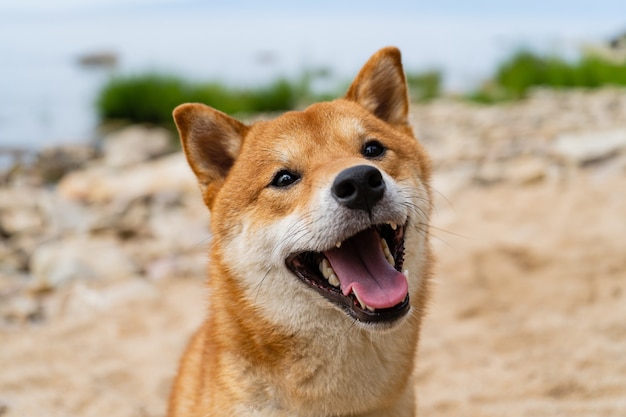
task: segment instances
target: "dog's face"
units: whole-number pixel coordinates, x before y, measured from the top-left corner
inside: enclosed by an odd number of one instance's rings
[[[189,163],[198,177],[205,201],[210,209],[214,238],[212,262],[219,263],[222,272],[232,277],[236,292],[273,324],[296,328],[352,318],[367,329],[392,328],[411,312],[411,299],[418,296],[422,269],[428,260],[427,226],[431,209],[431,199],[428,185],[430,170],[425,152],[413,136],[407,121],[407,95],[399,54],[395,49],[379,51],[364,67],[344,99],[312,105],[304,111],[287,113],[272,121],[246,126],[215,110],[199,104],[183,105],[176,109],[175,116]]]

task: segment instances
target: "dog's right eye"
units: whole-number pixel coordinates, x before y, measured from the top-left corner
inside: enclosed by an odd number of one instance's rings
[[[296,182],[300,179],[299,175],[286,170],[282,170],[277,172],[272,181],[271,185],[275,187],[286,187]]]

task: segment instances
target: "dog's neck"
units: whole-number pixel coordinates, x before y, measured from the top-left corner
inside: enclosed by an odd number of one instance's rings
[[[213,282],[209,279],[211,311],[220,312],[209,315],[207,326],[222,329],[211,343],[215,360],[227,365],[228,372],[251,388],[232,395],[245,395],[237,401],[253,410],[267,412],[272,409],[280,415],[280,409],[301,410],[300,414],[288,414],[292,416],[317,416],[342,410],[347,415],[357,415],[364,410],[376,409],[378,404],[386,404],[403,394],[411,375],[418,340],[420,314],[408,314],[403,323],[386,332],[368,330],[342,312],[332,308],[320,311],[316,321],[299,327],[297,332],[268,321],[265,314],[259,314],[259,307],[249,303],[236,278],[229,275],[228,270],[220,265],[219,258],[213,257],[211,269],[230,278]]]

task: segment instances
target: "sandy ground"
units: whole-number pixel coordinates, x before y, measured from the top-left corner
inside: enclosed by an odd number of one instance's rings
[[[422,337],[418,377],[421,415],[429,416],[626,416],[626,207],[626,178],[605,178],[584,174],[572,178],[565,184],[556,183],[519,187],[507,185],[466,190],[453,198],[454,218],[445,223],[444,231],[434,230],[439,264],[436,293]]]
[[[416,385],[421,416],[626,416],[626,175],[582,168],[563,178],[519,185],[506,182],[488,186],[476,184],[439,196],[432,234],[438,260],[436,288],[422,335]],[[54,302],[62,304],[58,314],[37,325],[0,328],[0,417],[93,416],[142,417],[163,415],[171,379],[188,336],[201,320],[205,309],[202,278],[183,280],[143,281],[103,284],[102,288],[77,284],[54,295]]]

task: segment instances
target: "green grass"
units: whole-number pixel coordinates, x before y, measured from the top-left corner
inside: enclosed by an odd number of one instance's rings
[[[241,89],[231,88],[219,83],[194,83],[185,81],[178,77],[158,74],[141,75],[112,78],[100,91],[96,105],[100,121],[121,120],[131,123],[147,123],[172,127],[172,111],[177,105],[188,102],[201,102],[229,114],[284,111],[292,109],[299,104],[300,97],[310,94],[303,85],[282,78],[267,86],[252,89]]]
[[[144,123],[165,126],[173,129],[172,111],[177,105],[188,102],[200,102],[232,115],[252,114],[262,112],[277,112],[289,110],[318,101],[327,101],[343,95],[346,91],[328,91],[321,93],[314,91],[312,86],[316,80],[330,77],[328,70],[314,72],[310,70],[303,72],[302,76],[294,81],[285,78],[277,80],[267,85],[254,88],[233,88],[217,82],[200,83],[186,81],[177,76],[158,74],[147,74],[113,77],[100,90],[96,105],[99,118],[103,122],[112,120],[130,123]],[[430,100],[440,94],[441,78],[439,72],[431,72],[407,74],[407,79],[412,99],[421,101]]]
[[[496,102],[506,100],[515,100],[525,98],[531,88],[540,87],[557,89],[574,88],[595,88],[608,85],[626,86],[626,62],[620,63],[611,62],[594,56],[583,56],[577,60],[569,61],[557,56],[542,56],[523,49],[515,53],[499,66],[491,80],[487,82],[478,90],[470,94],[470,99],[482,102]]]
[[[406,76],[409,92],[411,99],[416,101],[423,102],[429,101],[440,96],[441,94],[442,77],[440,72],[432,69],[431,71],[406,73]]]
[[[326,101],[343,95],[344,91],[332,91],[321,94],[313,91],[312,85],[318,80],[329,79],[329,70],[307,70],[297,80],[279,79],[268,85],[252,88],[234,88],[218,82],[199,83],[186,81],[176,76],[157,74],[147,74],[111,78],[101,89],[97,103],[97,110],[101,121],[122,120],[131,123],[147,123],[174,128],[171,113],[177,105],[188,102],[201,102],[232,115],[287,111],[316,101]],[[519,50],[499,65],[491,79],[467,96],[470,100],[486,103],[523,99],[533,87],[542,87],[559,89],[580,87],[593,88],[609,85],[626,86],[626,62],[616,63],[591,56],[583,56],[577,60],[569,61],[557,56],[545,56],[526,50]],[[409,72],[406,76],[411,98],[416,101],[429,101],[441,95],[442,77],[439,71]]]

